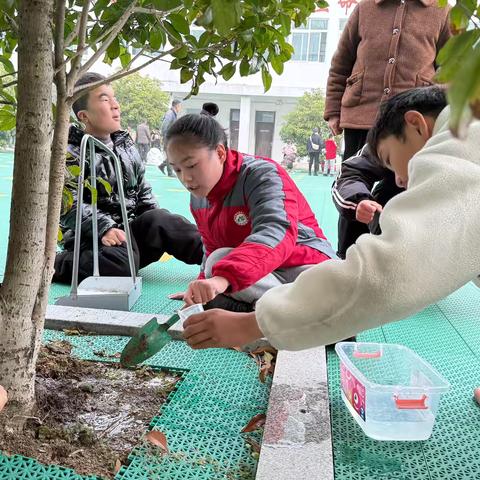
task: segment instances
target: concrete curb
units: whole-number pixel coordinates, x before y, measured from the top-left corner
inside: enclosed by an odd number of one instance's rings
[[[277,356],[264,433],[257,472],[256,480],[290,480],[294,479],[323,480],[333,480],[334,476],[326,361],[326,355],[324,347],[297,352],[280,351]]]

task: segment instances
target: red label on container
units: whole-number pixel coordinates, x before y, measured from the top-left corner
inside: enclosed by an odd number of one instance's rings
[[[366,391],[365,386],[358,381],[356,377],[352,375],[349,369],[341,362],[340,366],[341,382],[341,386],[345,396],[354,409],[365,422],[366,419]]]

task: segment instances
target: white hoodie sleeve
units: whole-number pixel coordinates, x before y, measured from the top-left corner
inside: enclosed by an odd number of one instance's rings
[[[480,121],[470,125],[468,138],[462,141],[452,137],[448,130],[444,111],[437,121],[434,135],[420,152],[410,161],[408,190],[394,198],[385,207],[380,220],[382,235],[363,235],[347,252],[346,261],[331,260],[314,267],[301,274],[293,284],[284,285],[270,290],[257,302],[256,315],[260,328],[266,337],[279,349],[298,350],[335,342],[356,334],[360,331],[404,318],[439,300],[468,282],[477,278],[480,273]]]

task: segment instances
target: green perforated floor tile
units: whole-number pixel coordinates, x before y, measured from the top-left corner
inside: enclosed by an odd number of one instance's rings
[[[160,457],[157,451],[147,444],[142,443],[133,449],[129,457],[129,464],[123,467],[116,476],[116,480],[161,479],[231,480],[254,479],[257,461],[252,456],[245,435],[261,443],[261,433],[240,434],[242,429],[255,414],[265,413],[272,379],[263,384],[258,381],[258,368],[253,359],[247,355],[233,350],[212,350],[194,351],[183,342],[172,341],[147,363],[154,367],[182,371],[182,377],[158,414],[150,421],[149,429],[161,430],[167,436],[170,453]],[[78,358],[106,361],[105,355],[112,355],[122,349],[129,338],[119,337],[76,335],[67,335],[62,332],[47,330],[44,334],[44,342],[67,339],[73,346],[72,354]],[[70,470],[52,466],[43,466],[33,460],[20,457],[0,457],[0,480],[13,479],[37,479],[94,480],[94,477],[83,477]],[[114,357],[107,361],[117,361]]]
[[[467,480],[480,478],[480,445],[478,441],[478,433],[480,426],[480,409],[472,398],[473,389],[480,385],[480,359],[477,351],[472,346],[478,336],[479,323],[474,329],[473,319],[478,309],[478,292],[470,285],[409,319],[359,334],[358,341],[398,343],[408,346],[433,365],[452,385],[451,390],[443,397],[432,437],[426,442],[380,442],[369,439],[357,425],[344,405],[340,395],[339,361],[333,350],[328,350],[329,389],[331,405],[335,475],[336,480],[396,479]]]

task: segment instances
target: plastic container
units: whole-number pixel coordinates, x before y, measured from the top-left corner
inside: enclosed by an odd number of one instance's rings
[[[179,310],[178,313],[179,316],[182,321],[185,321],[189,316],[203,312],[204,312],[204,309],[202,304],[194,304],[182,310]]]
[[[424,360],[408,348],[403,345],[371,343],[340,342],[336,344],[335,349],[340,358],[341,387],[343,400],[353,417],[368,437],[379,440],[415,441],[428,439],[431,435],[441,396],[451,388],[447,381]]]

